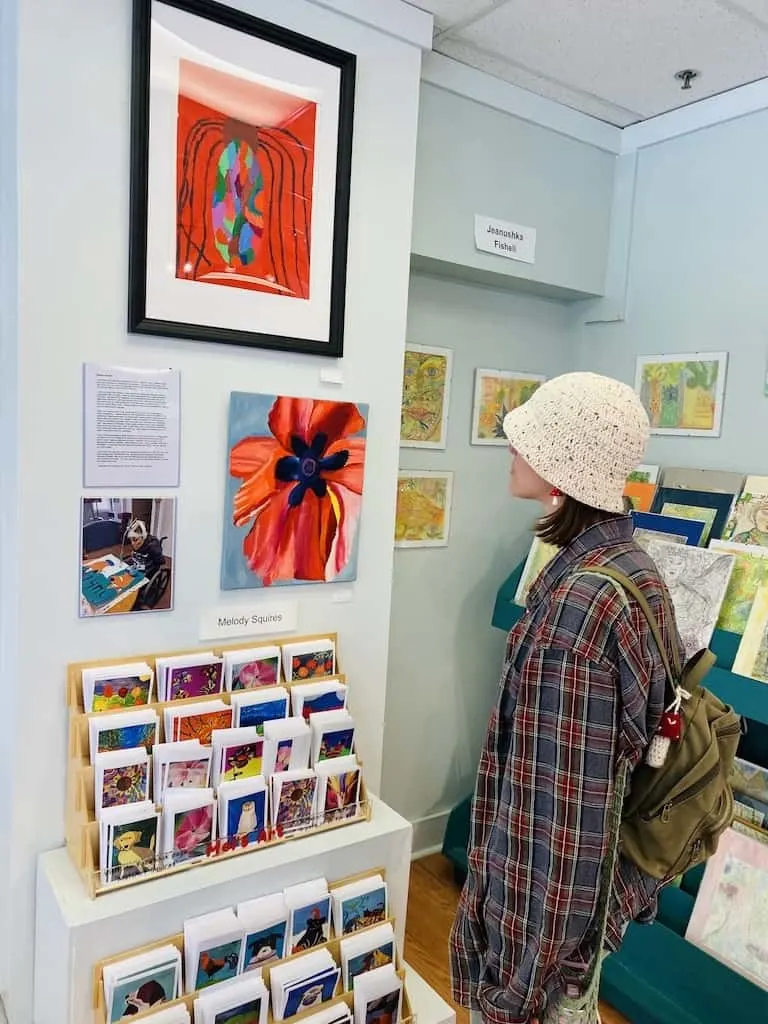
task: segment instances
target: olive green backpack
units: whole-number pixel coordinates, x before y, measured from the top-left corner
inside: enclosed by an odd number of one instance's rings
[[[624,574],[603,566],[579,571],[604,577],[611,581],[627,603],[627,594],[637,602],[645,617],[660,653],[667,676],[666,706],[677,706],[681,690],[686,696],[679,705],[682,719],[682,736],[679,741],[671,742],[663,766],[651,767],[643,761],[632,773],[624,805],[620,834],[621,852],[644,872],[656,879],[671,880],[710,857],[715,852],[720,837],[733,821],[734,798],[728,781],[742,730],[740,716],[700,684],[715,662],[715,656],[707,650],[698,653],[683,667],[675,649],[672,668],[655,616],[640,589]]]

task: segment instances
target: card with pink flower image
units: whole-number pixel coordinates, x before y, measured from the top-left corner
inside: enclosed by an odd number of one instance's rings
[[[211,789],[194,790],[174,789],[166,791],[163,811],[163,850],[166,866],[204,858],[210,853],[216,834],[215,800]]]
[[[279,647],[264,647],[224,652],[224,681],[226,689],[231,691],[255,689],[275,686],[280,683],[280,673],[281,653]]]
[[[164,789],[171,788],[204,788],[208,785],[210,770],[210,758],[177,761],[169,763],[166,767]]]

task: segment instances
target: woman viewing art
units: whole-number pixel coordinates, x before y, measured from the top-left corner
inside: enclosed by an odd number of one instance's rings
[[[497,704],[492,712],[480,760],[472,813],[467,879],[450,939],[452,986],[455,999],[472,1011],[473,1021],[554,1022],[566,1019],[563,1000],[583,997],[586,977],[600,954],[617,950],[629,921],[653,919],[659,883],[620,855],[613,877],[604,950],[598,948],[597,930],[606,908],[601,898],[601,871],[611,843],[611,812],[620,773],[639,764],[658,729],[664,706],[665,670],[645,617],[603,576],[583,573],[584,568],[619,570],[640,589],[659,623],[666,652],[684,655],[664,584],[652,559],[634,542],[632,519],[624,514],[623,493],[627,477],[643,459],[650,425],[639,398],[623,383],[589,373],[573,373],[545,382],[525,403],[505,416],[504,430],[512,456],[510,487],[513,496],[538,501],[542,508],[535,535],[558,550],[528,590],[526,613],[510,633]]]

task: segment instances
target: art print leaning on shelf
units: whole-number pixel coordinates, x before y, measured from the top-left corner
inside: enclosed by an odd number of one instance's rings
[[[709,646],[733,567],[732,555],[688,545],[674,544],[650,538],[643,546],[655,563],[670,592],[680,635],[688,658]]]
[[[768,586],[760,588],[753,604],[745,631],[734,662],[733,672],[768,682]]]
[[[539,576],[560,550],[557,546],[545,543],[535,536],[531,546],[515,596],[515,604],[525,608],[530,588]]]
[[[768,478],[751,476],[746,480],[744,488],[737,501],[723,537],[735,543],[768,547]]]
[[[234,392],[230,398],[225,514],[220,586],[225,590],[313,583],[347,582],[356,579],[360,517],[362,508],[368,405],[327,400]]]
[[[708,862],[686,933],[687,940],[768,990],[768,846],[730,829],[722,837],[716,853]]]
[[[709,549],[731,554],[734,558],[734,566],[730,581],[723,602],[717,628],[741,635],[745,632],[753,604],[760,588],[768,585],[768,548],[717,541],[712,541]]]

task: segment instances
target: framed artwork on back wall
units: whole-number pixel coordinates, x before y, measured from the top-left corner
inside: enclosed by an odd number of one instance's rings
[[[342,356],[356,56],[210,0],[134,0],[132,104],[130,250],[128,328],[134,332],[338,357]]]

